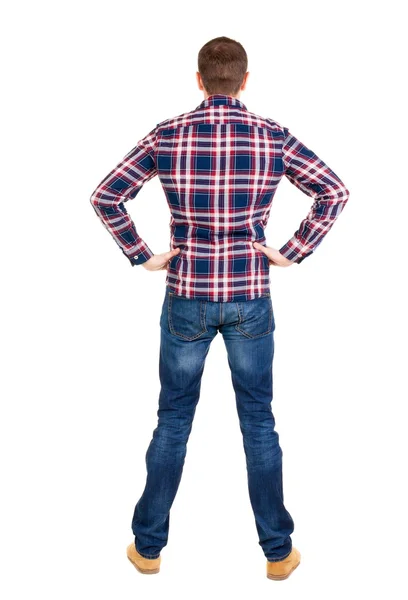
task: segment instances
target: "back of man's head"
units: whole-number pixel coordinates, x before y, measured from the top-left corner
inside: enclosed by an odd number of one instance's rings
[[[246,51],[240,43],[232,39],[225,36],[221,36],[208,41],[200,50],[198,56],[198,70],[207,94],[223,94],[235,96],[239,91],[247,70],[248,62]]]

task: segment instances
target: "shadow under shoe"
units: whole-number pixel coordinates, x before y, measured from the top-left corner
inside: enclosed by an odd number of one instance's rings
[[[267,565],[266,574],[269,579],[278,580],[282,580],[288,578],[291,573],[295,570],[300,563],[301,554],[297,549],[293,547],[291,552],[285,559],[278,561],[272,562],[267,560]]]

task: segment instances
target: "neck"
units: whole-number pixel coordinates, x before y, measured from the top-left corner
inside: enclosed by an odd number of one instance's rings
[[[208,94],[206,91],[204,94],[204,98],[206,99],[210,96],[218,94],[219,95],[226,95],[235,98],[239,99],[240,98],[240,94],[236,95],[231,94],[227,94],[220,92],[215,92],[211,94]]]

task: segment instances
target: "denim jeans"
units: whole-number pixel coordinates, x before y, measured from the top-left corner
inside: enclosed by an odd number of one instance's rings
[[[211,342],[220,330],[226,348],[245,454],[249,495],[260,545],[268,561],[282,560],[291,553],[294,523],[284,504],[282,480],[282,453],[271,407],[273,388],[272,364],[273,360],[275,320],[270,293],[249,301],[215,302],[198,299],[190,299],[177,295],[166,286],[160,321],[161,334],[159,364],[161,388],[159,396],[158,421],[146,453],[147,478],[144,490],[134,509],[132,527],[137,551],[146,558],[157,558],[168,540],[170,512],[180,482],[195,411],[200,395],[201,382],[205,361]]]

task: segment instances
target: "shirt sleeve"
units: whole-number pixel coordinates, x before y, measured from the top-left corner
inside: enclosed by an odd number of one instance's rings
[[[136,197],[143,185],[157,174],[156,161],[156,126],[129,151],[124,157],[99,184],[93,192],[90,198],[90,202],[103,225],[107,229],[130,262],[132,266],[143,264],[154,254],[146,242],[140,237],[132,220],[125,207],[125,202]]]
[[[288,180],[307,195],[313,198],[313,203],[308,214],[301,222],[299,227],[289,241],[280,248],[280,253],[290,260],[300,263],[316,249],[333,225],[335,221],[342,211],[349,197],[349,191],[337,175],[312,151],[308,148],[284,127],[285,138],[283,145],[283,160],[285,169],[284,173]]]

